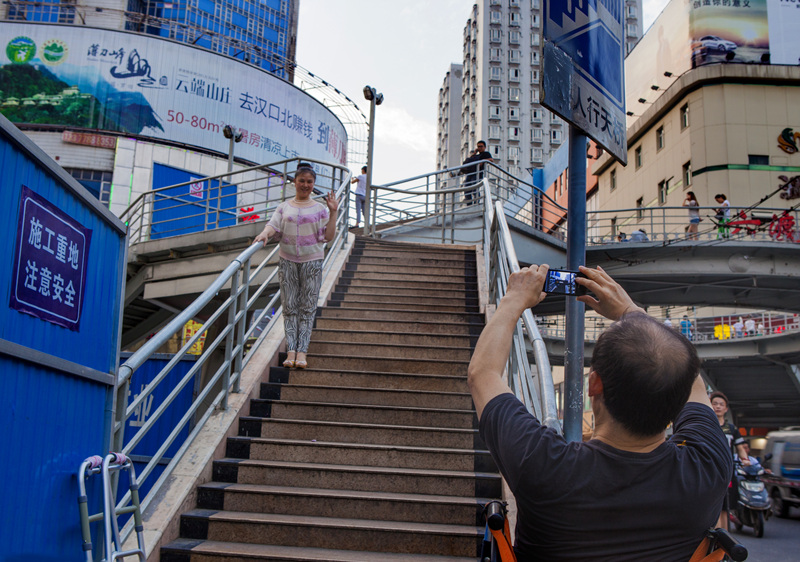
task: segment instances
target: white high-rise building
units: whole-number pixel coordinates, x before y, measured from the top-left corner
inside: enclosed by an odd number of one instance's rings
[[[463,65],[453,63],[446,74],[442,86],[439,91],[438,108],[438,118],[437,153],[436,157],[437,169],[443,169],[457,166],[462,163],[460,144],[460,136],[457,129],[460,127],[461,111],[462,81]]]
[[[437,164],[440,169],[449,165],[454,159],[463,161],[475,147],[478,140],[485,140],[496,163],[521,177],[527,176],[531,169],[542,166],[567,139],[569,125],[540,105],[542,71],[543,27],[543,0],[483,0],[474,5],[463,32],[463,60],[460,100],[454,100],[452,93],[454,85],[451,69],[439,94]],[[623,0],[625,5],[625,36],[626,52],[630,51],[642,35],[641,0]],[[459,156],[454,156],[450,148],[447,152],[447,159],[443,158],[443,139],[453,140],[459,138]],[[452,118],[456,103],[460,104],[460,120]],[[448,83],[451,91],[447,100],[443,98]],[[449,105],[448,112],[443,111],[445,101]]]

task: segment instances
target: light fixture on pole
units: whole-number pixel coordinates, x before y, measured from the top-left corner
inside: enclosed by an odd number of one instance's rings
[[[229,146],[228,167],[228,173],[232,173],[233,165],[234,145],[242,140],[243,136],[243,132],[236,127],[226,124],[223,128],[223,135],[230,140]],[[228,180],[230,183],[230,175]]]
[[[368,141],[366,189],[364,207],[364,235],[370,235],[371,229],[374,235],[374,224],[371,224],[370,218],[371,200],[371,193],[373,162],[374,132],[375,107],[383,102],[383,93],[379,93],[372,87],[368,85],[363,88],[364,98],[370,102],[370,111]]]

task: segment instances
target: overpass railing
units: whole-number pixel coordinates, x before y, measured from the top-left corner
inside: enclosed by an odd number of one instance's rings
[[[507,367],[508,383],[512,391],[528,410],[546,425],[561,433],[562,429],[558,416],[558,410],[551,368],[545,344],[540,334],[533,315],[528,308],[517,323]],[[487,263],[486,269],[489,282],[489,293],[490,301],[497,305],[506,292],[509,275],[520,270],[518,261],[506,220],[503,201],[492,201],[490,178],[483,178],[482,188],[484,201],[483,210],[484,227],[483,234],[484,255]],[[528,359],[526,348],[526,339],[533,351],[535,366],[535,372]]]
[[[201,295],[127,360],[119,369],[116,386],[116,407],[111,449],[136,458],[136,448],[155,428],[163,414],[171,407],[182,390],[199,379],[205,366],[207,378],[189,407],[169,430],[167,437],[159,442],[159,448],[149,459],[143,470],[137,470],[137,485],[150,487],[142,497],[141,510],[145,511],[215,410],[226,409],[229,393],[239,393],[242,372],[252,358],[254,353],[282,315],[280,307],[270,319],[269,310],[280,304],[280,291],[275,292],[266,305],[258,304],[268,297],[264,293],[277,276],[277,267],[261,282],[256,281],[279,250],[276,245],[253,269],[251,262],[255,254],[264,247],[259,243],[255,243],[242,252],[231,263]],[[180,349],[165,366],[130,403],[128,397],[132,375],[189,321],[207,307],[218,294],[228,287],[231,294],[210,315],[204,324]],[[346,243],[350,181],[348,169],[333,166],[336,192],[342,211],[337,218],[337,235],[331,243],[323,264],[323,273],[329,270],[336,256]],[[154,393],[164,389],[168,394],[135,432],[126,439],[125,430],[127,424],[148,401],[152,402]],[[203,350],[186,374],[176,383],[166,383],[173,369],[205,335]],[[268,318],[268,323],[251,347],[246,351],[248,340]],[[131,496],[129,492],[118,502],[118,509],[128,504]],[[123,541],[132,533],[131,524],[124,528]],[[156,478],[154,472],[157,467],[166,464],[165,470]],[[164,424],[160,424],[157,431],[160,439],[165,432]],[[263,309],[257,317],[247,324],[248,317],[255,315],[257,309]],[[168,458],[167,452],[176,446],[178,450]],[[213,326],[219,328],[216,334],[209,331]]]
[[[472,171],[472,164],[457,166],[382,185],[373,185],[371,191],[370,224],[383,234],[412,226],[423,233],[417,236],[435,243],[475,242],[480,239],[481,223],[485,198],[483,187],[485,182],[492,200],[501,200],[506,214],[549,234],[564,240],[566,231],[566,210],[527,181],[513,175],[492,163],[485,161],[483,171]]]
[[[702,309],[695,311],[687,311],[685,323],[681,313],[671,315],[667,323],[667,316],[660,319],[674,329],[691,336],[692,340],[697,342],[714,341],[733,339],[749,339],[800,331],[800,313],[785,313],[767,310],[725,315],[703,315]],[[549,315],[537,317],[540,331],[545,338],[565,339],[565,315]],[[585,340],[595,342],[609,322],[598,316],[587,316],[585,324]],[[743,325],[738,333],[735,327],[740,318]]]
[[[800,210],[792,208],[750,207],[730,207],[730,218],[723,222],[718,219],[716,213],[716,207],[697,207],[701,220],[697,225],[697,232],[689,232],[689,216],[687,207],[671,207],[665,206],[593,211],[587,212],[587,245],[613,244],[618,242],[635,241],[632,234],[640,229],[646,234],[646,241],[667,243],[676,242],[716,243],[728,240],[764,242],[800,242]]]
[[[268,218],[277,205],[294,195],[294,175],[299,162],[311,164],[317,174],[316,187],[324,191],[335,185],[340,185],[344,177],[351,175],[347,169],[312,159],[292,158],[203,178],[194,178],[188,181],[154,189],[140,194],[122,214],[119,218],[129,226],[129,244],[135,244],[144,241],[198,232],[202,232]]]

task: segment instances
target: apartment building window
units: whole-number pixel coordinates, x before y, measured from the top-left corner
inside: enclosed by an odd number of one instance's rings
[[[656,146],[657,152],[664,148],[665,144],[665,137],[664,126],[659,126],[656,131]]]
[[[490,23],[493,24],[500,24],[502,21],[502,15],[500,11],[491,11],[490,16]]]
[[[489,145],[488,150],[496,161],[500,156],[500,146],[498,145]]]
[[[501,110],[500,106],[496,105],[490,105],[489,108],[489,118],[492,119],[500,119],[501,115]]]
[[[551,144],[560,144],[562,141],[562,131],[560,130],[551,130],[550,133],[550,138]]]
[[[541,19],[539,14],[533,14],[532,16],[531,27],[534,28],[540,28],[541,23]]]
[[[635,149],[634,156],[634,160],[636,169],[637,169],[641,168],[642,164],[642,147],[640,146]]]
[[[540,63],[540,56],[539,52],[535,50],[531,52],[531,65],[538,66]]]
[[[543,109],[539,108],[534,108],[531,112],[531,122],[534,123],[542,123],[543,121]]]
[[[630,37],[636,37],[637,33],[636,24],[630,23],[626,25],[627,29],[627,36]]]
[[[498,125],[490,125],[489,128],[489,138],[492,139],[500,139],[501,131],[501,127]]]
[[[512,26],[519,26],[521,21],[521,14],[517,12],[513,12],[509,14],[509,24]]]
[[[509,52],[509,62],[514,63],[519,63],[521,58],[521,51],[518,49],[510,49]]]
[[[543,139],[543,130],[540,128],[535,128],[531,129],[531,140],[532,142],[541,143]]]
[[[550,123],[553,125],[561,125],[562,121],[555,113],[551,113],[550,116]]]
[[[511,121],[519,121],[520,113],[520,111],[518,107],[512,107],[508,108],[508,120]]]
[[[617,174],[616,169],[612,169],[609,176],[610,178],[610,190],[612,191],[616,189],[617,185]]]
[[[682,176],[684,187],[689,187],[692,183],[692,172],[691,161],[687,161],[683,166],[682,169]]]
[[[498,6],[502,4],[502,0],[491,0],[490,5],[498,5]]]
[[[531,46],[539,46],[541,41],[539,33],[532,33],[531,36]]]
[[[680,109],[680,118],[681,130],[686,129],[689,125],[689,108],[688,104],[684,104]]]
[[[659,205],[665,205],[666,203],[669,190],[669,180],[662,180],[658,185],[658,197]]]
[[[489,53],[490,62],[491,61],[501,61],[502,59],[502,49],[498,48],[490,48]]]
[[[490,99],[495,100],[500,100],[501,98],[501,87],[499,86],[490,86],[489,91],[490,89]]]
[[[637,16],[637,11],[636,6],[630,5],[626,7],[627,17],[630,18],[636,18]]]
[[[520,148],[518,147],[509,147],[508,150],[508,160],[515,162],[518,162],[520,158]]]
[[[490,80],[495,80],[499,81],[502,80],[502,67],[498,66],[494,66],[490,67]]]
[[[502,30],[500,29],[491,29],[490,34],[490,41],[493,42],[501,42],[502,40]]]
[[[543,149],[539,148],[535,148],[531,149],[531,161],[537,163],[541,163],[543,159]]]
[[[510,68],[508,72],[508,77],[510,82],[519,82],[520,80],[520,72],[519,68]]]
[[[748,164],[751,165],[764,166],[769,165],[769,155],[754,155],[750,154],[752,155],[748,155]]]
[[[539,97],[539,92],[538,88],[533,88],[531,92],[531,99],[532,103],[534,103],[538,104],[540,100]]]
[[[641,196],[636,202],[636,217],[640,220],[644,218],[644,206],[643,199]]]
[[[510,87],[508,90],[508,101],[514,101],[516,102],[520,101],[520,88],[514,87]]]
[[[511,126],[513,127],[508,127],[508,140],[513,140],[518,141],[520,136],[520,129],[519,127],[515,127]]]
[[[509,43],[512,44],[519,44],[521,40],[521,35],[520,31],[516,30],[510,30],[509,33]]]
[[[512,7],[520,7],[520,0],[509,0],[509,6]]]
[[[531,71],[531,84],[535,84],[533,85],[539,84],[540,80],[540,71],[537,69],[535,69]]]

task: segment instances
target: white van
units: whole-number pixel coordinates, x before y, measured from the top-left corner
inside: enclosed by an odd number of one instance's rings
[[[784,430],[771,432],[767,436],[767,443],[763,451],[763,466],[769,471],[761,478],[767,487],[772,503],[773,512],[780,517],[787,517],[791,507],[800,507],[800,427],[791,427]],[[771,455],[768,460],[767,455]]]

